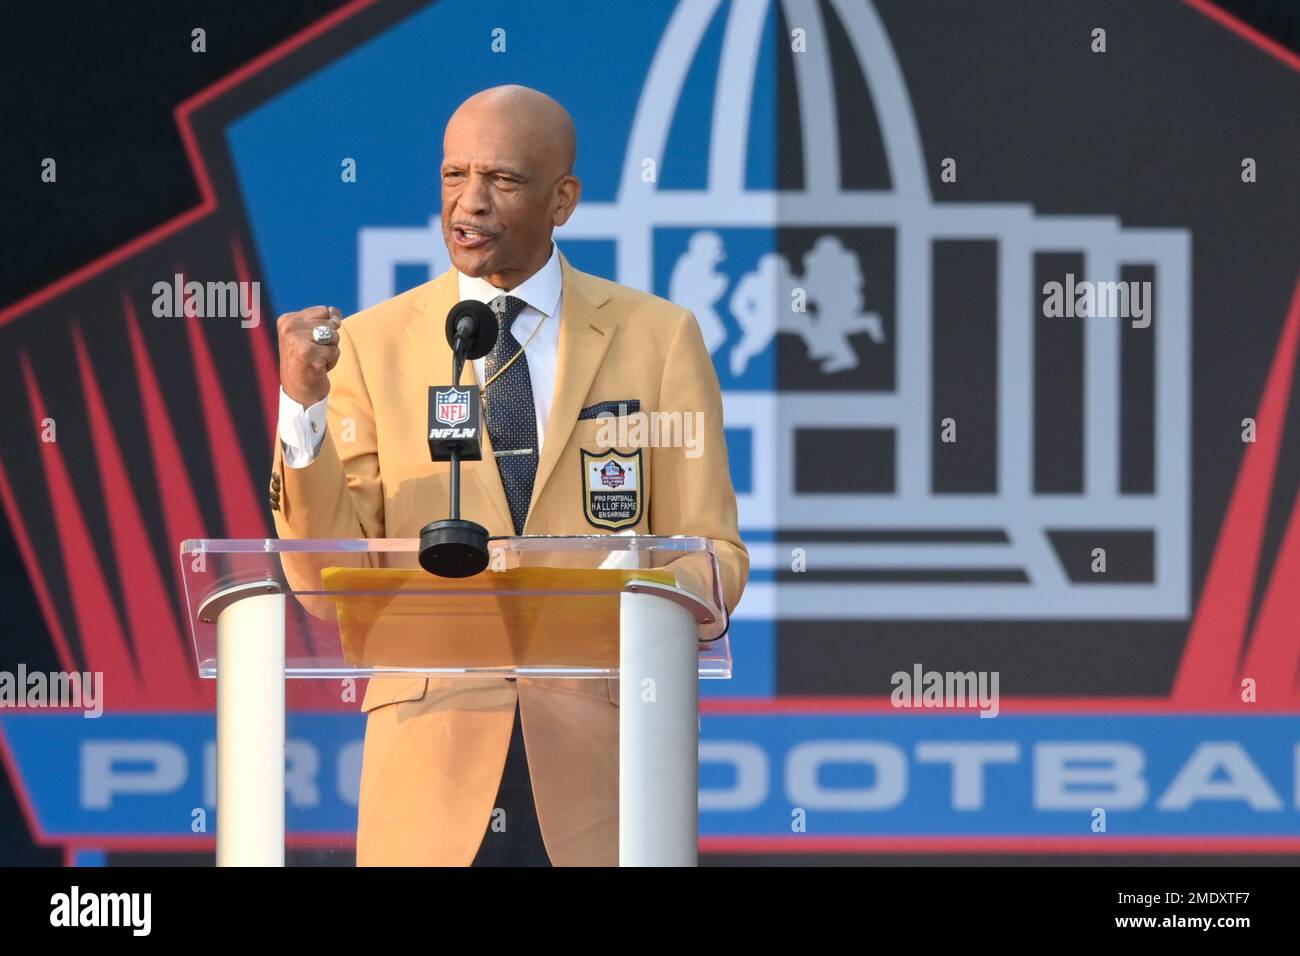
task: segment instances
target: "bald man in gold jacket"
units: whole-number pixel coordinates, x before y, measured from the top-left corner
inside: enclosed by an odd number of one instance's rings
[[[442,169],[442,228],[454,267],[432,281],[340,321],[335,310],[320,306],[280,316],[281,418],[269,498],[281,538],[415,538],[424,524],[447,515],[449,464],[431,461],[426,436],[429,385],[446,384],[452,358],[443,327],[449,308],[466,296],[519,293],[532,313],[533,331],[517,360],[528,361],[537,402],[539,449],[526,518],[518,529],[486,427],[482,460],[462,464],[462,517],[485,526],[491,536],[595,534],[610,530],[593,522],[587,503],[584,453],[607,453],[608,415],[631,409],[688,415],[702,427],[692,446],[642,448],[639,510],[615,525],[624,533],[704,536],[715,543],[729,613],[747,581],[748,556],[738,534],[736,499],[729,473],[718,381],[694,315],[664,300],[579,271],[552,245],[552,230],[567,221],[580,197],[572,120],[556,101],[527,87],[499,87],[474,95],[456,110],[446,128]],[[469,865],[482,850],[510,749],[522,726],[537,822],[548,860],[555,865],[617,865],[618,693],[617,681],[392,677],[370,680],[361,709],[368,714],[358,817],[357,856],[359,865]],[[312,331],[323,324],[337,330],[333,344],[315,342]],[[481,369],[467,362],[466,375],[480,388]]]

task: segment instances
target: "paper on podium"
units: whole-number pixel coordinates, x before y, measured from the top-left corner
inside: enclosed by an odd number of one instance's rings
[[[519,567],[460,579],[435,579],[421,569],[326,567],[321,572],[323,589],[334,604],[345,661],[354,667],[427,668],[463,671],[563,668],[618,668],[620,595],[634,580],[679,587],[678,575],[667,569]]]

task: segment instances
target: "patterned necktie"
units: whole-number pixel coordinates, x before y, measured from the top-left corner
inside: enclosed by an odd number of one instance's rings
[[[530,503],[538,461],[538,442],[535,407],[526,354],[519,356],[485,391],[485,420],[503,485],[516,534],[522,534]],[[499,296],[488,303],[498,318],[498,339],[485,361],[485,381],[490,379],[522,350],[511,331],[512,325],[527,303],[515,296]],[[500,456],[502,452],[523,451],[529,453]]]

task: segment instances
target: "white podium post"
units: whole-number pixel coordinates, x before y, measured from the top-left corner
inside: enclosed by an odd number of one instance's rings
[[[699,744],[698,623],[687,609],[670,598],[646,591],[621,594],[620,637],[619,793],[619,866],[695,866],[698,862],[698,748]]]
[[[216,861],[218,866],[285,866],[285,596],[281,593],[265,593],[267,588],[254,586],[244,596],[232,595],[216,617],[218,666],[217,685],[217,808]]]

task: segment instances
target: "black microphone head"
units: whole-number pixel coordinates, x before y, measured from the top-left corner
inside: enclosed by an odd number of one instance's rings
[[[495,344],[498,334],[496,316],[488,305],[476,300],[463,300],[452,307],[447,316],[445,331],[448,343],[455,351],[458,338],[464,345],[466,358],[473,360],[487,355]]]

